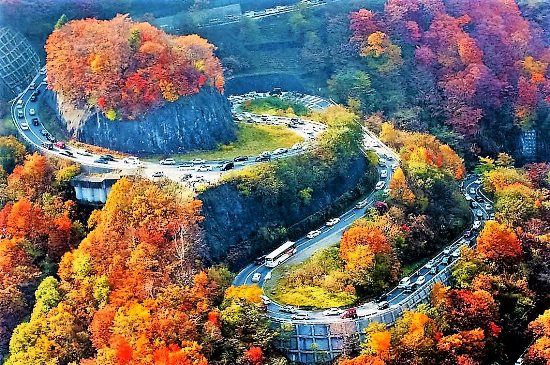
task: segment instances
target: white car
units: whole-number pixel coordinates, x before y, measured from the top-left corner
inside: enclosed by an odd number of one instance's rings
[[[29,108],[29,114],[32,116],[36,115],[36,113],[35,109],[31,108],[30,110]]]
[[[436,259],[432,259],[428,261],[424,266],[425,268],[430,269],[435,266],[436,266]]]
[[[127,164],[132,164],[136,165],[140,163],[139,159],[137,157],[133,156],[127,156],[129,157],[125,157],[122,161]]]
[[[305,320],[309,319],[309,314],[305,313],[295,313],[297,314],[293,314],[291,318],[294,320]]]
[[[251,280],[256,283],[260,281],[261,277],[261,273],[255,272],[257,273],[254,273]]]
[[[419,286],[424,284],[425,282],[425,276],[421,275],[423,276],[419,276],[415,282],[416,285]]]
[[[29,130],[29,124],[25,122],[21,122],[23,123],[20,123],[20,126],[22,130]]]
[[[472,228],[475,229],[479,229],[481,226],[481,222],[478,220],[477,219],[474,223]]]
[[[398,285],[398,288],[406,288],[411,282],[409,277],[405,277],[401,279]]]
[[[17,108],[22,108],[23,104],[23,100],[21,99],[20,98],[17,102]]]
[[[460,248],[458,248],[454,251],[453,252],[451,256],[455,257],[456,258],[460,257]]]
[[[319,230],[312,230],[314,231],[310,231],[306,236],[308,239],[312,239],[320,235],[321,233],[321,231]]]
[[[277,149],[273,151],[273,155],[280,155],[285,153],[288,152],[288,149],[284,148],[277,148]]]
[[[326,222],[326,226],[329,227],[331,227],[339,223],[340,222],[340,218],[333,218]]]
[[[212,167],[208,165],[200,165],[196,170],[197,172],[201,172],[212,171]]]
[[[476,189],[473,187],[469,189],[469,193],[473,195],[477,194],[476,193]]]
[[[376,190],[380,190],[384,188],[385,187],[385,183],[384,181],[380,181],[376,184],[375,188]]]
[[[160,164],[163,165],[176,165],[176,160],[172,158],[166,158],[168,159],[164,159],[160,161]]]
[[[368,201],[366,200],[364,200],[359,202],[355,205],[356,210],[357,209],[361,209],[365,208],[368,204]]]
[[[492,210],[492,205],[489,203],[485,203],[484,207],[486,211],[487,210]]]
[[[380,173],[380,177],[383,178],[387,178],[388,175],[387,170],[381,170]]]
[[[269,272],[265,275],[264,280],[270,280],[272,276],[272,275],[271,271]]]
[[[204,159],[196,158],[191,161],[191,162],[196,165],[201,165],[205,163],[206,161]]]
[[[473,182],[476,184],[481,184],[482,181],[479,179],[477,179]]]
[[[326,316],[334,316],[339,315],[343,313],[343,310],[336,308],[331,308],[322,312],[323,315]]]

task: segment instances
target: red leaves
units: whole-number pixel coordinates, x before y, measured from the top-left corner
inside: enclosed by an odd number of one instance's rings
[[[265,358],[262,349],[259,347],[253,346],[245,352],[244,356],[251,365],[262,365],[263,362]]]

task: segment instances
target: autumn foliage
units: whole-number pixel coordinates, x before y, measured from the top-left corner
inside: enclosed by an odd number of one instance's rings
[[[177,100],[182,96],[198,93],[201,88],[208,84],[223,92],[224,81],[220,62],[214,55],[214,47],[204,39],[196,35],[182,36],[171,36],[147,23],[134,23],[127,16],[119,15],[111,20],[84,19],[70,22],[51,34],[46,44],[48,81],[49,87],[80,107],[97,107],[110,119],[133,119],[154,107]]]

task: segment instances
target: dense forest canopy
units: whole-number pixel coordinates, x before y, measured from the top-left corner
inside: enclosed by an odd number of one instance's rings
[[[49,87],[80,107],[85,105],[98,107],[112,120],[121,118],[132,119],[151,108],[167,102],[173,102],[183,96],[197,93],[207,83],[223,91],[224,80],[220,61],[214,56],[214,46],[197,35],[181,36],[177,37],[168,35],[147,23],[134,23],[126,16],[120,15],[111,20],[103,21],[92,19],[76,20],[59,26],[48,39],[46,44],[48,80]]]

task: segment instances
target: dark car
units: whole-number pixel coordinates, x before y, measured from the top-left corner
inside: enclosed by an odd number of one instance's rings
[[[32,124],[35,126],[39,126],[40,122],[39,124],[39,119],[37,118],[33,118],[32,120]]]
[[[227,171],[234,168],[234,166],[235,166],[233,162],[226,162],[228,163],[224,163],[220,168],[221,171]]]
[[[115,159],[112,155],[108,154],[106,154],[101,156],[100,157],[100,158],[105,160],[108,161],[115,161]]]
[[[464,237],[466,238],[470,238],[472,236],[472,232],[469,230],[468,230],[464,232]]]
[[[237,162],[248,161],[248,156],[238,156],[233,159],[234,162]]]
[[[46,136],[46,137],[50,142],[54,143],[58,140],[55,137],[48,133]]]
[[[262,255],[264,256],[261,256],[255,259],[254,263],[257,265],[261,265],[264,264],[266,255]]]
[[[270,161],[271,159],[271,157],[269,156],[259,156],[255,158],[256,163],[257,162],[261,162]]]
[[[52,143],[48,141],[45,141],[41,143],[42,147],[47,148],[45,149],[51,150],[53,149],[53,145]]]
[[[379,303],[387,300],[388,299],[388,295],[386,294],[382,294],[380,295],[376,298],[376,302]]]
[[[108,164],[108,161],[100,157],[101,158],[99,158],[93,161],[96,163],[107,164]]]
[[[35,102],[37,100],[37,96],[34,94],[32,94],[30,98],[31,103],[32,102]]]
[[[39,89],[36,89],[33,93],[32,95],[37,96],[39,96],[41,92]]]
[[[74,157],[74,155],[71,151],[65,150],[63,150],[59,152],[62,156],[63,155],[70,157]]]
[[[46,129],[42,129],[40,132],[43,136],[47,136],[49,133]]]

